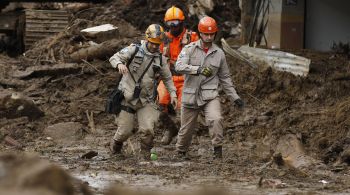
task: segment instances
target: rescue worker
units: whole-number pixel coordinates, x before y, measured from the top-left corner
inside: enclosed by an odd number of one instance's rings
[[[214,148],[214,158],[222,158],[223,128],[219,94],[219,85],[229,97],[231,101],[235,103],[238,107],[243,108],[244,103],[237,94],[232,83],[229,70],[224,52],[213,42],[218,30],[216,22],[213,18],[206,16],[199,21],[198,28],[200,39],[184,47],[180,54],[175,66],[176,71],[185,75],[182,99],[181,116],[181,127],[179,131],[176,145],[176,149],[180,158],[186,158],[186,153],[191,142],[192,136],[199,112],[204,111],[206,121],[208,126],[212,144]]]
[[[118,87],[123,93],[125,98],[122,102],[122,110],[119,114],[118,119],[118,128],[111,142],[110,147],[112,153],[122,157],[122,150],[123,142],[127,140],[132,134],[134,126],[134,117],[137,116],[140,137],[141,151],[142,156],[146,159],[150,159],[150,151],[153,146],[154,130],[155,123],[158,121],[159,113],[158,107],[155,96],[158,82],[158,76],[162,79],[170,95],[173,106],[177,105],[176,87],[175,89],[171,76],[171,73],[165,58],[159,51],[160,44],[161,44],[164,37],[164,30],[159,24],[152,24],[147,29],[145,35],[145,40],[141,41],[141,45],[132,44],[112,56],[109,61],[113,67],[118,69],[123,75]],[[133,57],[134,57],[128,67],[126,65],[127,61],[131,59]]]
[[[159,100],[163,113],[161,114],[161,118],[165,118],[161,121],[167,121],[168,126],[161,141],[162,144],[167,145],[172,141],[173,137],[177,135],[178,130],[180,121],[179,116],[181,104],[181,98],[184,79],[182,74],[177,73],[174,66],[178,56],[184,46],[190,43],[198,40],[198,34],[189,30],[184,27],[184,22],[185,18],[184,14],[182,10],[174,6],[173,6],[167,10],[165,14],[164,21],[169,29],[165,34],[166,36],[160,48],[164,56],[167,56],[169,65],[172,75],[172,79],[177,90],[177,94],[178,100],[177,108],[174,108],[178,117],[172,117],[170,118],[168,114],[169,110],[170,96],[163,82],[160,82],[158,88]]]

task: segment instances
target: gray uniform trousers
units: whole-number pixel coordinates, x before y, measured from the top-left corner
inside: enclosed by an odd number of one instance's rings
[[[212,144],[214,147],[218,146],[222,146],[223,138],[223,127],[221,111],[221,106],[219,98],[215,98],[204,105],[198,108],[189,108],[182,106],[181,115],[181,127],[179,131],[176,146],[177,151],[186,152],[188,148],[191,143],[193,133],[195,130],[197,119],[200,112],[202,110],[204,111],[205,119],[208,126]]]

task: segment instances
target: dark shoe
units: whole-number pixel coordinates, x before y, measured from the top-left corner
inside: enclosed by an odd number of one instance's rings
[[[216,146],[218,147],[214,147],[214,159],[222,159],[222,146]]]
[[[116,142],[113,138],[110,144],[110,150],[112,154],[117,155],[118,153],[118,155],[122,153],[121,151],[122,149],[123,143],[117,141]]]

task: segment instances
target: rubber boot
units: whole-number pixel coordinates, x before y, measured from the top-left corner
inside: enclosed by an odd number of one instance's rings
[[[216,146],[218,147],[214,147],[214,159],[222,159],[222,146]]]

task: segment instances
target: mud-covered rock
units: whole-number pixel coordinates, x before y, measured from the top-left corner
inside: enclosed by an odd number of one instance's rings
[[[2,195],[2,190],[14,190],[10,193],[18,193],[18,194],[22,191],[29,191],[23,194],[35,194],[33,193],[52,195],[50,194],[63,195],[74,195],[74,190],[73,181],[70,175],[61,168],[55,165],[51,164],[47,161],[42,160],[35,156],[24,156],[11,154],[8,154],[0,156],[0,192]]]
[[[18,118],[23,116],[27,116],[30,120],[34,120],[44,116],[44,112],[43,112],[35,105],[33,101],[23,95],[23,94],[15,92],[4,91],[0,91],[0,118]]]
[[[63,145],[72,143],[82,138],[83,134],[83,126],[81,123],[75,122],[61,122],[63,123],[58,123],[47,127],[44,131],[44,133],[52,138],[56,143],[63,144]]]

